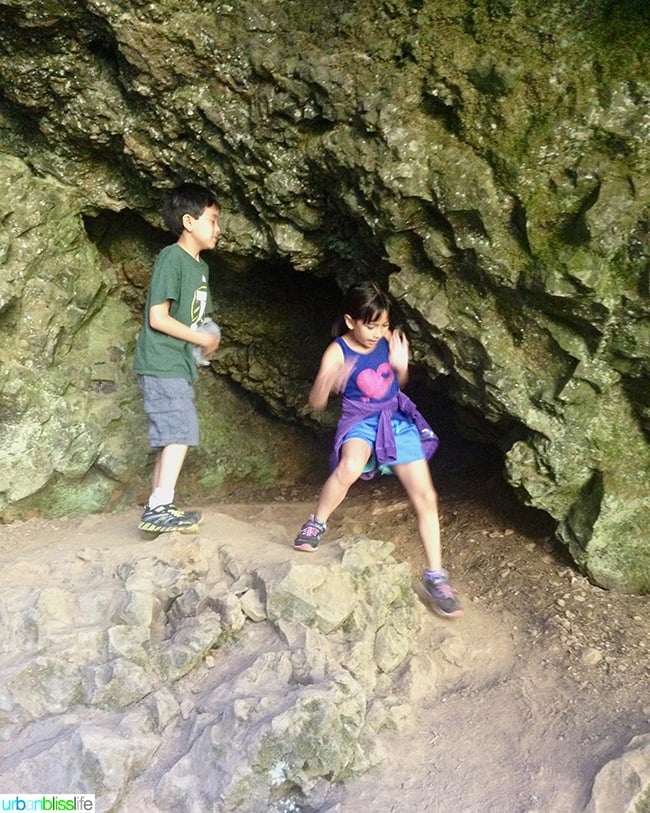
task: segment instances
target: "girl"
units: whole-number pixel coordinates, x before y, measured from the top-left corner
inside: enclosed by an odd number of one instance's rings
[[[342,413],[338,424],[330,464],[333,471],[322,488],[314,513],[302,526],[294,542],[295,550],[311,552],[316,550],[325,530],[328,518],[344,499],[351,485],[359,478],[369,479],[378,473],[394,472],[404,487],[417,515],[418,531],[424,547],[427,564],[423,578],[424,587],[436,611],[443,616],[458,616],[461,611],[441,561],[440,534],[436,494],[427,461],[437,447],[438,439],[410,399],[401,390],[408,380],[408,341],[402,332],[389,330],[390,299],[374,282],[363,282],[353,285],[347,292],[344,301],[344,314],[333,330],[334,340],[326,349],[309,396],[309,404],[315,410],[324,410],[332,393],[343,392]]]

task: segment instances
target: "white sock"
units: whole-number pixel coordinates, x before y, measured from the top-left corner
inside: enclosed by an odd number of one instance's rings
[[[148,504],[150,508],[154,508],[172,503],[174,498],[174,489],[155,488],[152,493],[149,499]]]

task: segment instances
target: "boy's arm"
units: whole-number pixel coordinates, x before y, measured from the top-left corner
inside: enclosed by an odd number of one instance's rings
[[[170,300],[151,306],[149,310],[149,324],[154,329],[181,340],[202,346],[206,355],[215,351],[219,344],[217,336],[213,334],[194,330],[170,315]]]
[[[311,408],[318,411],[325,409],[330,395],[344,390],[353,366],[354,362],[346,363],[341,349],[337,343],[332,342],[328,347],[323,355],[319,370],[310,391],[308,400]]]

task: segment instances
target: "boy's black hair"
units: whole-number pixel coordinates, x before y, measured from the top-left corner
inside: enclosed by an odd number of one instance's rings
[[[373,322],[385,311],[390,313],[391,301],[389,296],[374,281],[364,281],[352,285],[345,294],[343,302],[343,313],[333,327],[332,332],[334,338],[347,332],[344,316],[346,314],[355,320],[360,320],[365,324]]]
[[[195,218],[200,217],[204,209],[214,205],[219,209],[221,208],[218,198],[211,190],[201,185],[193,183],[182,183],[174,188],[166,195],[162,209],[162,215],[166,226],[176,237],[180,237],[184,230],[182,219],[185,214],[189,214]]]

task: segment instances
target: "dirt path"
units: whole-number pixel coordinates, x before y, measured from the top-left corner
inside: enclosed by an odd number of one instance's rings
[[[387,757],[382,765],[333,793],[329,811],[424,811],[452,813],[580,813],[588,802],[594,777],[602,766],[620,754],[634,736],[650,731],[649,662],[650,600],[605,592],[587,583],[551,540],[546,520],[515,505],[496,477],[476,483],[464,478],[445,477],[441,498],[445,560],[466,611],[456,620],[427,619],[419,647],[434,650],[445,642],[455,680],[453,690],[423,696],[416,718],[385,738]],[[372,484],[357,484],[330,523],[323,545],[338,535],[361,532],[396,543],[396,556],[410,563],[416,581],[423,563],[413,517],[398,483],[391,477]],[[316,494],[315,488],[305,487],[246,501],[214,504],[206,509],[273,528],[274,537],[286,533],[287,547]],[[18,556],[25,577],[48,571],[43,559],[49,544],[46,522],[36,521],[13,526],[0,536],[0,562],[15,566]],[[99,549],[115,540],[115,516],[98,516],[55,524],[61,549],[81,550],[90,542]]]
[[[650,731],[650,599],[607,592],[593,586],[575,570],[562,548],[553,542],[548,519],[515,503],[497,476],[478,483],[465,475],[456,479],[447,476],[440,491],[445,561],[466,609],[462,617],[452,621],[434,620],[424,633],[435,647],[442,635],[473,641],[469,653],[474,673],[478,661],[493,678],[491,685],[463,683],[445,696],[423,699],[416,724],[386,740],[388,761],[369,774],[349,783],[337,809],[341,811],[430,811],[434,813],[579,813],[589,801],[593,779],[602,766],[619,755],[634,736]],[[422,566],[422,554],[412,513],[396,480],[385,477],[375,484],[357,484],[330,523],[325,539],[360,531],[396,543],[397,555],[410,563],[416,580]],[[218,506],[228,514],[257,521],[268,517],[287,527],[289,537],[304,518],[290,500],[284,504]]]

